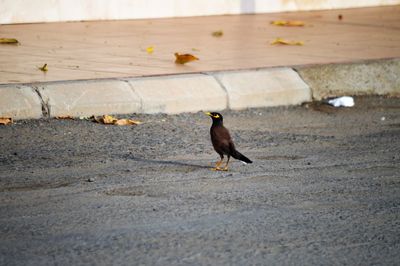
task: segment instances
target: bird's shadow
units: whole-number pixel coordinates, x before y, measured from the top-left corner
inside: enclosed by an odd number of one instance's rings
[[[139,157],[137,157],[132,154],[128,154],[124,156],[127,159],[134,160],[134,161],[147,163],[156,164],[173,165],[180,166],[184,167],[185,166],[193,167],[201,169],[206,169],[211,167],[209,166],[196,164],[181,162],[177,161],[173,161],[167,160],[168,161],[163,160],[147,159]]]

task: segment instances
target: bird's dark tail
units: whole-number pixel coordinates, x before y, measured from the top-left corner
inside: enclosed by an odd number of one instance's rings
[[[252,161],[248,158],[239,152],[235,150],[235,151],[230,155],[234,158],[246,163],[252,163]]]

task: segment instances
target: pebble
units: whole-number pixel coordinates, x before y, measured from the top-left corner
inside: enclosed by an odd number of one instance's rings
[[[95,180],[95,178],[91,178],[93,177],[90,178],[86,181],[90,182],[94,182]]]

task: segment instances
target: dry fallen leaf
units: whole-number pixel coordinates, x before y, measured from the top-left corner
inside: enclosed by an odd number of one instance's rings
[[[154,47],[152,46],[150,46],[146,48],[146,52],[149,54],[152,54],[154,51]]]
[[[285,45],[297,45],[301,46],[305,44],[304,43],[303,41],[291,41],[285,40],[281,38],[277,38],[269,44],[274,45],[280,44]]]
[[[0,117],[0,125],[5,125],[12,124],[13,122],[12,118],[8,117]]]
[[[3,44],[19,44],[18,40],[14,38],[0,38],[0,43]]]
[[[193,61],[199,60],[200,59],[190,54],[181,54],[175,53],[175,57],[176,57],[175,63],[179,64],[183,64]]]
[[[141,122],[136,120],[126,119],[119,119],[113,124],[122,126],[125,125],[134,125],[141,124]]]
[[[109,115],[104,115],[102,118],[102,122],[105,124],[114,124],[117,120],[118,119],[114,117]]]
[[[45,64],[41,67],[38,67],[38,69],[44,72],[47,72],[48,70],[48,68],[47,63]]]
[[[271,21],[272,26],[273,25],[280,26],[303,26],[306,24],[302,21],[295,21],[279,20],[274,20],[276,21]]]
[[[217,37],[222,37],[223,35],[223,31],[221,30],[217,31],[212,32],[212,36]]]
[[[57,116],[54,118],[59,119],[69,119],[73,120],[75,118],[69,115],[60,115],[62,116]]]
[[[129,125],[134,125],[141,124],[141,122],[136,120],[128,119],[118,119],[115,117],[108,115],[104,115],[101,117],[94,117],[94,120],[99,123],[105,124],[120,125],[118,126]]]

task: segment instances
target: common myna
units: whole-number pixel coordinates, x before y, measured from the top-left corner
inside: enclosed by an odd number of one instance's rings
[[[215,151],[219,154],[221,159],[217,162],[215,168],[212,170],[218,170],[227,171],[229,162],[231,156],[234,158],[239,160],[245,163],[252,163],[252,161],[236,150],[228,129],[224,127],[223,122],[223,118],[221,114],[216,112],[206,112],[206,114],[212,118],[212,125],[210,129],[211,140]],[[224,168],[220,168],[224,158],[224,155],[227,155],[227,160],[226,164]]]

